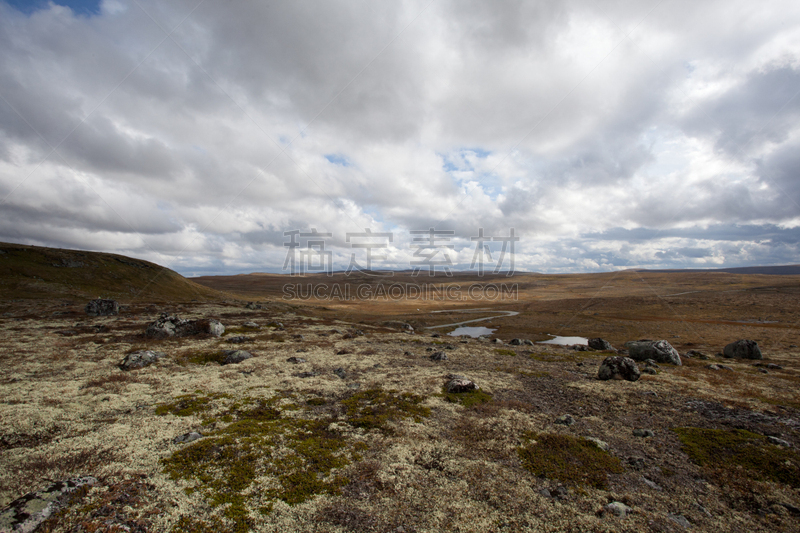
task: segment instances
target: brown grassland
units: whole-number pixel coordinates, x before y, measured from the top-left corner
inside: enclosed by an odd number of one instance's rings
[[[458,299],[283,299],[285,284],[323,283],[378,286],[375,276],[296,276],[256,275],[187,279],[165,272],[171,291],[135,291],[159,271],[87,253],[73,267],[41,252],[0,247],[0,285],[11,288],[0,299],[0,508],[28,492],[73,476],[92,475],[99,481],[36,531],[256,531],[260,532],[613,531],[709,531],[797,531],[800,518],[800,276],[634,272],[576,275],[518,275],[508,278],[396,274],[380,284],[456,284]],[[511,338],[546,340],[549,335],[603,337],[619,349],[628,339],[666,339],[682,354],[696,349],[709,359],[683,357],[683,366],[664,365],[637,381],[597,381],[597,369],[609,352],[579,351],[551,344],[509,345]],[[145,338],[144,328],[164,311],[186,318],[217,318],[227,327],[223,337]],[[445,335],[455,327],[427,328],[487,316],[496,317],[469,325],[491,327],[504,344]],[[103,286],[123,304],[118,316],[88,317],[82,307]],[[764,354],[763,361],[722,359],[722,346],[738,339],[756,339]],[[168,354],[150,367],[123,373],[117,366],[127,353],[145,348]],[[516,284],[516,298],[471,300],[469,285]],[[482,388],[477,393],[447,394],[444,388],[450,374],[466,375]],[[254,357],[238,364],[221,366],[216,355],[227,348],[249,350]],[[84,274],[100,259],[116,268],[104,281]],[[626,518],[602,511],[613,500],[631,507]],[[193,430],[205,435],[191,444],[174,444],[172,439]],[[636,428],[651,429],[654,437],[634,437]],[[575,418],[572,426],[555,423],[565,413]],[[444,351],[448,360],[431,361],[433,351]],[[597,448],[587,437],[604,440],[609,450]],[[786,440],[792,447],[776,446],[767,437]],[[250,339],[238,345],[227,341],[240,334]],[[727,365],[730,370],[709,370],[710,363]]]

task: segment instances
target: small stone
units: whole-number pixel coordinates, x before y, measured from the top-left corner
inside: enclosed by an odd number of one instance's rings
[[[304,372],[297,374],[297,377],[304,378],[308,378],[316,376],[316,373],[312,371],[313,372]]]
[[[586,437],[586,440],[588,440],[592,442],[599,448],[604,451],[608,451],[609,450],[609,446],[606,442],[594,437]]]
[[[238,344],[243,343],[251,342],[254,340],[250,337],[244,336],[235,336],[228,339],[227,340],[228,343]]]
[[[628,465],[635,470],[643,470],[646,466],[644,458],[640,457],[628,457],[626,461]]]
[[[645,362],[645,365],[649,367],[660,368],[660,367],[655,361],[651,359],[647,359]]]
[[[303,358],[294,356],[289,358],[286,361],[290,363],[295,364],[305,363],[307,361]]]
[[[243,324],[243,327],[254,329],[259,329],[260,327],[258,324],[252,321],[248,321]]]
[[[233,364],[237,364],[242,362],[253,357],[251,353],[243,350],[225,350],[224,353],[226,356],[222,364],[224,365]]]
[[[604,506],[604,512],[611,514],[621,518],[625,518],[632,509],[623,503],[614,501]]]
[[[554,497],[561,499],[565,498],[569,495],[569,491],[565,486],[561,485],[558,485],[552,492],[554,493]]]
[[[780,365],[772,363],[768,363],[767,366],[768,369],[775,370],[781,370],[784,368]]]
[[[650,437],[655,437],[655,433],[651,430],[647,429],[638,428],[633,430],[633,435],[637,437],[645,438]]]
[[[175,444],[185,444],[190,443],[201,438],[202,438],[202,434],[198,432],[192,431],[176,437],[171,441]]]
[[[721,367],[718,365],[714,364],[710,364],[705,367],[706,368],[712,370],[721,370]]]
[[[442,336],[438,333],[433,333],[432,335],[431,333],[431,338],[439,338]]]
[[[491,342],[495,344],[504,344],[502,340],[498,338],[494,338],[496,339],[492,339]]]
[[[344,379],[347,377],[347,373],[344,368],[340,367],[334,370],[334,374],[338,376],[339,378]]]
[[[517,346],[522,345],[522,340],[517,338],[513,338],[509,343],[511,345]]]
[[[558,424],[569,426],[575,424],[575,420],[571,415],[567,414],[566,414],[561,416],[556,419],[555,423]]]
[[[613,346],[607,341],[601,338],[592,338],[587,341],[588,347],[594,350],[603,351],[614,351]]]
[[[722,364],[718,365],[721,370],[726,370],[731,371],[735,370],[733,368],[725,365],[720,365]]]
[[[147,350],[143,350],[127,354],[118,367],[124,371],[128,371],[145,367],[150,365],[162,358],[166,357],[166,353]]]
[[[431,360],[436,361],[444,361],[448,360],[448,358],[446,354],[442,351],[438,351],[433,353],[430,357]]]
[[[534,342],[528,339],[524,339],[523,341],[523,345],[534,346]]]
[[[547,488],[543,488],[538,491],[538,493],[541,495],[548,498],[551,498],[552,496],[550,492]]]
[[[791,447],[791,443],[787,441],[774,436],[770,436],[769,435],[768,440],[771,444],[784,447]]]
[[[658,372],[655,368],[651,367],[647,366],[649,367],[645,367],[642,371],[643,372],[650,375],[656,375],[659,373]]]
[[[676,514],[667,514],[667,518],[678,525],[688,530],[691,526],[691,523],[682,515]]]
[[[644,477],[642,477],[643,482],[651,489],[661,491],[662,487],[656,483]]]

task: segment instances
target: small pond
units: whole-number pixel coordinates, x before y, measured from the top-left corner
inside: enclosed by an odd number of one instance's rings
[[[471,337],[476,338],[482,335],[489,335],[494,332],[496,328],[478,327],[470,327],[462,326],[447,334],[450,336],[456,336],[467,335]]]
[[[575,345],[579,344],[586,345],[588,344],[588,339],[586,338],[575,336],[561,336],[549,335],[553,337],[552,339],[545,341],[539,341],[538,344],[546,344],[569,345]]]

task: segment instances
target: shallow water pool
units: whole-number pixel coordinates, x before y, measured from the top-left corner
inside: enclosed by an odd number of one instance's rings
[[[586,338],[575,336],[559,336],[551,335],[553,338],[549,340],[537,342],[540,344],[546,344],[569,345],[578,345],[576,344],[588,345],[588,338]]]
[[[470,327],[462,326],[447,334],[450,336],[456,336],[467,335],[471,337],[476,338],[482,335],[488,335],[494,332],[496,328],[478,327]]]

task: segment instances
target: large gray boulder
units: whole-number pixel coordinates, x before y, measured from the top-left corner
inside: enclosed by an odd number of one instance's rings
[[[665,340],[661,340],[653,341],[647,340],[645,341],[632,341],[626,342],[624,346],[627,348],[629,357],[634,360],[639,361],[644,361],[651,359],[659,363],[668,363],[676,365],[682,365],[679,353]]]
[[[218,321],[214,319],[209,319],[189,320],[181,319],[176,315],[170,316],[165,313],[158,319],[147,326],[145,335],[150,338],[180,337],[207,334],[217,337],[221,336],[225,332],[225,327]]]
[[[104,316],[119,315],[119,305],[117,301],[109,299],[102,299],[98,298],[87,303],[85,310],[86,314],[92,316]]]
[[[641,374],[634,360],[628,357],[616,356],[612,356],[606,358],[601,364],[598,373],[598,379],[603,380],[621,380],[636,381],[640,378]]]
[[[122,371],[128,371],[145,367],[150,365],[160,359],[166,357],[166,353],[147,350],[141,350],[127,355],[118,366]]]
[[[756,341],[750,340],[738,340],[725,346],[723,350],[723,355],[727,358],[760,359],[764,358]]]
[[[93,485],[98,481],[93,477],[87,476],[54,483],[42,490],[29,493],[13,501],[5,508],[0,511],[0,532],[13,532],[30,533],[34,531],[46,520],[65,505],[69,499],[70,494],[87,485]]]

